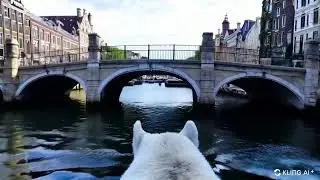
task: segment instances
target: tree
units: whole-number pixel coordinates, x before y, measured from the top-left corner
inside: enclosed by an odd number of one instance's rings
[[[262,5],[262,10],[261,23],[260,42],[260,57],[269,57],[270,55],[271,45],[271,41],[270,37],[272,24],[272,16],[270,10],[271,3],[270,0],[263,0]],[[268,44],[265,43],[268,41]]]
[[[125,51],[115,47],[109,47],[107,46],[102,49],[101,55],[101,59],[104,60],[126,60],[125,53]]]
[[[195,51],[195,55],[186,59],[187,60],[200,60],[201,59],[201,55],[200,50],[196,50],[198,51]]]

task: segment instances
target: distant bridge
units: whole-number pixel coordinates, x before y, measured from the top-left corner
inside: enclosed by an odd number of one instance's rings
[[[141,51],[128,46],[121,46],[124,48],[111,48],[107,49],[101,48],[98,34],[89,34],[90,44],[87,61],[79,61],[67,59],[60,61],[54,60],[59,56],[45,57],[36,64],[28,62],[20,63],[18,56],[18,43],[13,40],[7,42],[7,46],[10,51],[8,54],[1,78],[0,88],[4,101],[8,102],[16,100],[38,98],[45,95],[60,96],[78,84],[85,90],[87,103],[111,102],[118,101],[123,87],[131,80],[146,74],[170,75],[184,80],[193,91],[193,99],[196,103],[213,105],[220,89],[226,84],[233,84],[245,90],[251,99],[273,100],[282,103],[289,103],[300,108],[316,106],[317,98],[317,91],[319,87],[319,41],[310,41],[306,42],[305,68],[298,68],[267,65],[253,53],[244,54],[236,50],[235,53],[217,52],[217,48],[213,48],[213,33],[204,33],[202,46],[185,46],[171,45],[169,49],[151,49],[155,47],[148,45]]]

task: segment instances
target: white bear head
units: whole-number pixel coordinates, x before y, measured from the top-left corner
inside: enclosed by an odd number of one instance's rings
[[[139,148],[141,146],[147,145],[144,143],[148,143],[149,147],[152,143],[159,143],[159,141],[155,141],[156,139],[159,140],[166,140],[164,137],[169,134],[175,136],[173,137],[178,137],[184,141],[186,141],[186,138],[194,144],[197,148],[199,147],[198,132],[197,128],[194,122],[192,121],[188,121],[185,125],[184,127],[179,134],[175,133],[152,134],[145,132],[143,129],[140,121],[138,121],[134,124],[133,131],[133,142],[132,144],[134,157],[138,154]],[[143,141],[143,140],[145,138],[149,140]],[[154,145],[157,146],[156,144]]]
[[[133,131],[133,140],[132,145],[133,149],[134,159],[130,166],[122,176],[120,180],[174,180],[214,180],[219,179],[215,174],[209,163],[207,162],[205,158],[198,149],[199,144],[197,128],[193,121],[188,121],[180,133],[173,133],[169,132],[158,134],[153,134],[145,132],[142,127],[140,121],[138,121],[134,124]]]

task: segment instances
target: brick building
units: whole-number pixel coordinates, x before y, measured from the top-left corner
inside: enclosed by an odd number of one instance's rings
[[[88,47],[88,34],[92,32],[92,15],[84,10],[78,8],[76,16],[46,16],[40,17],[35,15],[31,12],[24,8],[24,6],[20,0],[0,0],[0,61],[2,65],[4,62],[4,53],[5,49],[4,44],[6,38],[13,38],[17,39],[20,45],[21,54],[21,58],[24,64],[39,63],[44,63],[44,61],[52,61],[75,60],[84,59],[89,55],[85,53],[80,52],[86,52]],[[61,55],[57,58],[52,58],[49,56],[56,56]]]
[[[272,5],[272,30],[271,34],[272,38],[271,45],[271,55],[273,62],[273,64],[280,64],[287,63],[283,61],[292,58],[293,42],[293,38],[294,16],[295,13],[294,8],[294,4],[293,0],[273,0]]]

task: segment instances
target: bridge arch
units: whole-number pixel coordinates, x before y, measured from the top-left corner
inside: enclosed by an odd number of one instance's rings
[[[16,97],[19,97],[25,89],[33,83],[39,80],[49,77],[65,77],[70,79],[80,84],[83,89],[87,92],[87,83],[81,78],[71,73],[65,73],[62,71],[51,71],[47,73],[46,72],[38,74],[28,79],[21,84],[20,85],[17,90],[15,94]]]
[[[196,81],[186,73],[181,70],[163,66],[157,66],[151,70],[153,71],[151,72],[157,73],[174,76],[183,80],[189,85],[193,92],[193,99],[197,101],[199,100],[200,94],[200,88]],[[150,72],[150,68],[146,67],[132,67],[128,68],[120,69],[110,75],[101,82],[99,87],[97,90],[98,96],[99,94],[100,99],[102,98],[101,94],[102,94],[104,90],[109,84],[109,83],[118,78],[122,76],[134,73],[139,73],[143,75],[146,73]]]
[[[254,79],[270,81],[284,88],[290,92],[296,97],[300,104],[299,107],[303,107],[304,103],[304,96],[301,92],[298,87],[297,87],[291,83],[283,79],[269,74],[259,73],[254,73],[250,74],[246,73],[241,73],[236,75],[228,77],[221,81],[219,84],[215,86],[214,91],[214,97],[216,97],[218,93],[224,85],[232,83],[242,79]]]

